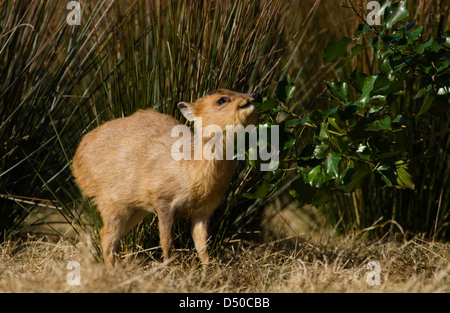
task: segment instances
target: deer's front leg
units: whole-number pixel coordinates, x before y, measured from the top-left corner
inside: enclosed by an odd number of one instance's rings
[[[201,217],[203,218],[194,218],[192,221],[192,226],[191,230],[195,246],[201,260],[202,264],[209,264],[208,241],[208,232],[209,218]]]

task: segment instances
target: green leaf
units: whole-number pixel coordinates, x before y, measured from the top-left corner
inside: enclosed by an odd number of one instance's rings
[[[430,93],[428,93],[421,107],[421,108],[417,114],[416,117],[417,118],[423,115],[429,111],[435,98],[435,95]]]
[[[438,94],[439,96],[443,96],[449,94],[450,92],[450,87],[445,86],[440,88],[439,87]]]
[[[343,124],[341,124],[341,122],[339,118],[338,119],[334,117],[328,117],[328,122],[338,131],[342,134],[344,134],[344,130],[342,128],[346,126]],[[342,125],[339,125],[340,124]]]
[[[340,154],[333,152],[331,152],[327,158],[326,161],[326,173],[330,175],[333,179],[335,179],[339,177],[339,168],[338,170],[339,162],[340,162],[342,158]]]
[[[339,105],[334,108],[330,109],[320,110],[319,111],[322,115],[322,119],[326,121],[329,116],[334,114],[338,112],[340,106]]]
[[[384,74],[380,74],[377,78],[374,85],[372,92],[372,94],[378,94],[376,95],[383,94],[385,94],[383,92],[387,89],[388,89],[391,83],[390,79],[389,79],[388,75]]]
[[[371,27],[370,25],[366,24],[359,24],[357,28],[357,29],[354,34],[355,36],[359,36],[363,34],[365,34],[370,31]]]
[[[352,47],[350,56],[347,58],[346,59],[343,64],[342,67],[346,65],[348,63],[353,59],[355,55],[364,50],[365,50],[366,47],[362,45],[358,44],[356,44],[356,45]]]
[[[403,88],[403,86],[402,82],[397,80],[391,81],[391,79],[390,75],[383,74],[379,74],[377,78],[372,91],[370,95],[387,95],[398,92]]]
[[[336,83],[332,82],[327,82],[326,84],[331,93],[340,100],[345,101],[349,100],[348,99],[348,84],[345,82],[340,82]]]
[[[360,93],[362,93],[362,91],[364,84],[365,81],[368,76],[368,75],[359,71],[358,68],[355,68],[351,75],[351,79],[352,83],[356,90]]]
[[[423,30],[423,26],[420,26],[411,32],[407,34],[408,40],[410,42],[416,41],[421,35]]]
[[[264,182],[261,186],[260,185],[254,193],[244,193],[243,196],[247,198],[253,199],[264,198],[270,193],[271,189],[271,188],[267,182]]]
[[[341,184],[346,185],[347,185],[350,183],[355,172],[355,170],[353,167],[349,166],[348,167],[344,169],[340,176]]]
[[[395,119],[392,121],[391,126],[394,128],[400,128],[403,124],[404,126],[404,123],[405,119],[403,114],[398,114],[400,115],[397,115]]]
[[[330,200],[330,198],[327,192],[323,189],[319,189],[314,195],[312,200],[311,203],[314,207],[319,208],[323,206],[325,204]]]
[[[277,107],[278,105],[278,104],[274,99],[270,98],[265,98],[262,104],[260,105],[259,106],[259,113],[264,113],[269,111]]]
[[[375,82],[377,80],[378,76],[367,76],[364,80],[363,88],[362,89],[362,93],[361,97],[359,101],[364,104],[366,104],[370,102],[370,94],[374,88]]]
[[[285,120],[277,125],[279,130],[277,131],[279,132],[278,137],[278,146],[283,150],[288,149],[293,145],[295,144],[295,137],[293,134],[291,129],[287,129],[286,127]],[[268,141],[267,147],[271,147],[272,143],[271,141],[272,135],[272,126],[268,129],[267,136],[266,140]],[[258,145],[261,147],[260,143]],[[261,142],[261,139],[258,140]],[[266,146],[261,146],[264,147]]]
[[[348,145],[346,141],[337,136],[332,136],[330,139],[330,141],[333,146],[334,147],[339,150],[339,152],[343,153],[348,149]]]
[[[329,147],[329,145],[322,143],[323,144],[316,145],[314,149],[313,156],[318,159],[323,159],[327,156],[327,152]]]
[[[413,25],[414,27],[416,21],[414,21],[406,25],[399,28],[398,30],[401,31],[408,31],[413,28]]]
[[[406,162],[402,160],[395,162],[395,165],[391,165],[387,164],[381,166],[377,168],[377,172],[382,183],[386,186],[390,187],[394,187],[402,189],[414,189],[415,187],[411,176],[408,171],[408,166]]]
[[[329,138],[328,131],[328,122],[322,122],[321,125],[320,129],[319,136],[318,136],[320,140],[325,140]]]
[[[306,183],[304,181],[302,178],[298,178],[291,183],[289,190],[290,195],[292,196],[299,201],[298,206],[300,207],[306,204],[311,204],[316,190]]]
[[[401,21],[405,19],[409,16],[409,13],[407,9],[407,2],[408,1],[404,0],[402,1],[393,3],[389,5],[388,6],[385,10],[384,15],[384,19],[386,26],[387,30],[393,27],[396,23]]]
[[[296,119],[288,120],[285,122],[286,126],[294,126],[294,127],[299,125],[303,125],[311,120],[308,118],[303,118],[301,119]]]
[[[296,140],[295,136],[290,132],[286,131],[283,127],[283,129],[281,129],[279,137],[279,143],[283,150],[287,150],[293,146],[295,144]]]
[[[352,41],[352,39],[344,37],[344,38],[329,41],[327,45],[324,50],[324,54],[323,59],[325,65],[331,62],[334,62],[347,55],[347,50],[348,46]]]
[[[399,51],[403,51],[408,45],[408,40],[402,36],[403,37],[399,40],[398,40],[396,48]]]
[[[428,41],[420,45],[414,46],[414,52],[420,55],[422,55],[425,51],[427,48],[431,47],[434,42],[434,38],[432,36]]]
[[[383,15],[385,14],[385,10],[391,5],[392,1],[393,0],[386,0],[384,1],[378,1],[383,3],[382,4],[380,10],[380,14]]]
[[[342,135],[345,133],[343,129],[345,126],[342,122],[340,118],[336,116],[337,117],[329,117],[328,119],[328,123],[332,126]]]
[[[296,88],[289,75],[286,75],[278,84],[275,92],[277,99],[286,104],[291,100],[293,96],[296,89]]]
[[[389,165],[383,165],[379,167],[378,166],[377,171],[379,177],[384,186],[392,187],[393,186],[398,185],[397,180],[397,172],[395,166]]]
[[[391,124],[392,122],[390,117],[389,116],[385,118],[384,119],[375,121],[366,125],[365,128],[366,131],[379,131],[392,130]]]
[[[249,155],[257,155],[257,149],[256,149],[252,147],[251,146],[249,150],[245,152],[249,161],[249,165],[254,168],[258,167],[257,166],[257,160],[253,159],[255,158],[250,158]]]
[[[350,175],[351,179],[350,182],[346,185],[345,190],[345,192],[352,192],[366,176],[370,174],[371,172],[370,168],[365,164],[359,164],[354,171],[350,168],[346,173],[346,174],[343,179],[344,181],[348,181]]]
[[[333,177],[325,171],[322,165],[318,165],[309,172],[307,179],[308,183],[313,187],[319,188],[321,187],[327,182],[333,179]]]
[[[397,180],[398,185],[402,187],[403,188],[414,190],[415,186],[413,182],[411,174],[408,171],[408,164],[403,161],[397,161],[396,163],[397,169],[396,167],[398,177]]]
[[[381,66],[381,68],[383,73],[388,73],[392,71],[392,68],[390,64],[389,58],[386,58],[383,62]]]
[[[448,49],[450,49],[450,31],[448,30],[441,32],[440,43],[440,44]]]

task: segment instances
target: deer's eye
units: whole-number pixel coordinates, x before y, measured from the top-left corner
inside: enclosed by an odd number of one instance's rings
[[[231,102],[231,99],[226,97],[221,97],[223,98],[220,98],[217,102],[218,105],[222,105],[227,102]]]

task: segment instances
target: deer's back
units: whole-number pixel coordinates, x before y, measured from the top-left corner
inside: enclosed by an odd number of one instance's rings
[[[173,127],[180,124],[178,120],[150,109],[144,111],[139,111],[128,117],[107,122],[85,135],[80,143],[73,160],[73,172],[78,184],[86,196],[92,197],[98,202],[105,198],[112,199],[119,202],[141,206],[148,205],[149,197],[154,190],[164,191],[165,182],[181,178],[171,156],[171,148],[176,138],[171,138],[171,131]]]

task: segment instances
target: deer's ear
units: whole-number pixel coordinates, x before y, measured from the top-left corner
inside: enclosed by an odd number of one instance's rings
[[[192,110],[193,104],[184,102],[180,102],[179,104],[178,102],[178,107],[181,112],[186,119],[191,122],[193,122],[195,119],[195,115],[194,115]]]

